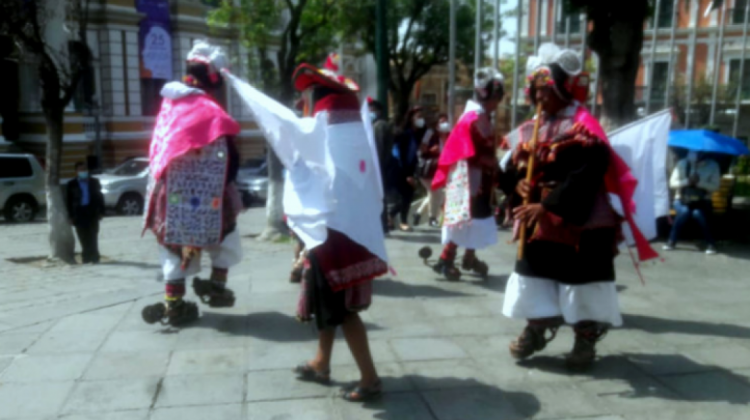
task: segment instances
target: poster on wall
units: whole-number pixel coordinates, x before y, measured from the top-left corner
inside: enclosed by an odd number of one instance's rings
[[[173,78],[172,65],[172,45],[169,10],[169,0],[136,0],[136,10],[146,16],[139,24],[140,71],[142,79],[162,79],[167,80]]]

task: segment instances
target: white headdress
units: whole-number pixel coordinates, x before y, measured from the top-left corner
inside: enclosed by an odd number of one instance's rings
[[[193,47],[187,56],[187,62],[200,62],[208,65],[213,73],[218,73],[220,70],[229,66],[229,61],[223,49],[218,46],[212,45],[207,41],[203,40],[199,40],[194,43]]]
[[[528,58],[526,68],[527,77],[538,69],[548,67],[553,64],[557,64],[569,77],[577,76],[583,71],[583,65],[581,59],[578,53],[569,49],[562,49],[557,45],[550,43],[545,43],[540,46],[537,56],[532,56]]]
[[[491,96],[502,96],[504,93],[504,80],[501,73],[490,67],[481,68],[476,71],[474,81],[474,87],[477,92],[480,99],[487,99]]]

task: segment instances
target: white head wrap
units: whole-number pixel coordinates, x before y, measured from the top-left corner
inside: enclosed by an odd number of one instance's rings
[[[194,43],[193,47],[187,56],[187,62],[199,62],[207,64],[213,72],[218,73],[221,69],[228,68],[229,64],[229,61],[223,49],[219,46],[211,45],[207,40],[199,40]]]
[[[504,92],[504,79],[501,73],[490,67],[484,67],[486,68],[481,68],[476,71],[474,81],[474,87],[480,97],[486,97],[491,90],[493,95],[497,93],[495,89],[491,89],[493,85],[499,85]]]
[[[526,68],[527,77],[540,68],[548,67],[552,64],[557,64],[570,77],[576,76],[582,72],[583,66],[581,59],[578,53],[573,50],[567,49],[562,49],[557,45],[550,43],[545,43],[540,46],[537,56],[532,56],[528,58]]]

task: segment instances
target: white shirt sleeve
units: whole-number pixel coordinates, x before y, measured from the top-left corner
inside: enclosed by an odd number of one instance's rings
[[[671,175],[670,180],[670,188],[674,190],[678,190],[685,187],[689,184],[689,180],[686,173],[686,160],[680,160],[674,169]]]

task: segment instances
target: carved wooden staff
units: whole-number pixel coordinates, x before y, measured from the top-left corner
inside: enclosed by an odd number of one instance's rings
[[[541,102],[537,106],[533,131],[530,148],[530,153],[528,159],[527,166],[526,181],[530,183],[532,181],[535,163],[536,149],[538,141],[541,117]],[[523,259],[527,233],[527,224],[524,220],[520,226],[517,259],[519,260]],[[529,197],[527,196],[523,201],[523,205],[525,206],[529,204]]]

